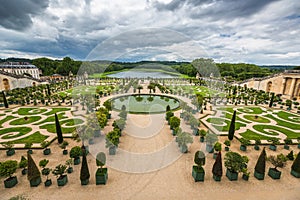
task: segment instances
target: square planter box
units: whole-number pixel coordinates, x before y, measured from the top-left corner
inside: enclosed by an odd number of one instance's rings
[[[6,151],[6,155],[9,156],[11,156],[15,154],[15,149],[10,149]]]
[[[41,182],[41,177],[37,177],[36,179],[30,180],[30,186],[33,187],[37,187]]]
[[[18,182],[17,177],[15,176],[11,177],[10,177],[5,180],[4,179],[4,184],[5,188],[11,188],[15,186]]]
[[[297,178],[300,178],[300,173],[293,170],[291,170],[291,175],[292,175]]]
[[[238,173],[234,172],[231,172],[231,171],[227,169],[226,171],[226,175],[229,180],[232,181],[238,180]]]
[[[255,145],[254,148],[255,150],[259,150],[261,148],[257,145]]]
[[[246,151],[247,150],[247,146],[243,145],[240,145],[240,150],[242,151]]]
[[[274,169],[276,168],[269,168],[268,174],[271,178],[276,179],[280,179],[281,173],[280,171],[276,170]]]
[[[221,178],[222,177],[213,175],[213,179],[218,182],[222,181],[221,180]]]
[[[210,153],[213,153],[214,151],[213,145],[207,144],[206,145],[206,151]]]
[[[51,149],[49,148],[47,148],[43,150],[43,154],[46,155],[47,155],[51,154]]]
[[[193,166],[192,171],[192,175],[195,181],[196,182],[200,182],[198,181],[203,182],[204,182],[205,172],[202,167],[202,170],[200,170],[199,171],[198,166]]]
[[[100,185],[101,184],[105,185],[107,181],[108,177],[107,168],[102,168],[102,170],[99,168],[98,168],[95,175],[96,181],[96,185]]]
[[[45,187],[48,187],[52,185],[52,180],[50,179],[46,180],[44,183]]]
[[[198,129],[193,129],[193,135],[198,136],[199,134],[199,133]]]
[[[68,154],[68,150],[64,149],[66,150],[63,150],[63,155],[67,155]]]
[[[116,150],[117,148],[113,146],[114,147],[109,147],[109,155],[115,155],[116,154]]]
[[[270,150],[276,151],[277,147],[276,145],[272,145],[272,143],[269,147]]]
[[[88,185],[89,181],[89,179],[85,179],[87,180],[81,180],[81,185]]]
[[[248,181],[249,180],[249,176],[247,176],[244,174],[243,173],[242,178],[243,180]]]
[[[68,181],[67,175],[64,175],[60,177],[57,179],[57,184],[58,186],[62,186],[66,185],[66,184]]]
[[[200,142],[203,143],[205,139],[204,137],[200,137]]]
[[[75,159],[74,157],[74,165],[79,165],[80,163],[80,157],[76,157]]]
[[[284,149],[289,150],[290,149],[289,145],[284,145]]]
[[[68,174],[69,172],[69,174],[73,172],[73,167],[68,167],[67,172]]]
[[[258,179],[259,180],[264,180],[264,178],[265,174],[262,174],[255,171],[254,173],[254,177]]]
[[[225,151],[229,151],[229,147],[226,146],[225,149]]]

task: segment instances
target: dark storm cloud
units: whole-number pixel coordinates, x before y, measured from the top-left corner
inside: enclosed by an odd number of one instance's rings
[[[173,11],[183,8],[187,10],[191,18],[196,18],[206,17],[215,18],[225,18],[246,17],[252,15],[259,11],[269,4],[277,0],[174,0],[167,4],[160,3],[156,1],[153,5],[157,10],[162,11],[166,10]]]
[[[47,8],[49,3],[49,0],[3,0],[5,1],[1,1],[0,8],[0,25],[8,29],[12,29],[20,31],[25,29],[29,27],[32,23],[32,21],[31,17],[39,14]]]

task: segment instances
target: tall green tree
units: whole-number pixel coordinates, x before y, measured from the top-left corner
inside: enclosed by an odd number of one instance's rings
[[[9,106],[7,101],[6,96],[4,92],[5,91],[2,91],[3,101],[5,108],[8,108]]]
[[[63,137],[61,128],[57,114],[55,112],[55,122],[57,135],[58,139],[58,143],[61,144],[63,141]]]
[[[233,140],[235,129],[235,123],[236,115],[236,111],[234,111],[231,121],[228,134],[228,138],[230,141]]]
[[[269,105],[270,109],[272,107],[274,99],[274,95],[276,94],[272,93],[271,99]]]
[[[214,164],[212,170],[212,172],[215,176],[220,177],[223,175],[222,163],[221,152],[219,152],[217,156]]]
[[[261,174],[264,174],[265,173],[266,161],[266,156],[267,158],[266,154],[265,147],[264,147],[261,153],[255,166],[255,171]]]
[[[300,154],[299,152],[291,167],[292,169],[293,170],[297,172],[298,173],[300,173]]]
[[[90,177],[90,175],[88,165],[86,157],[86,153],[85,151],[87,150],[84,150],[86,149],[82,150],[82,162],[80,174],[80,178],[81,182],[85,181],[89,182],[88,181]]]

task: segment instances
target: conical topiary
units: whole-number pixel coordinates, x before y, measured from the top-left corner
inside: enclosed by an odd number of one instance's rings
[[[261,153],[255,166],[255,171],[261,174],[264,174],[265,173],[266,161],[266,156],[267,158],[266,154],[265,147],[264,147]]]
[[[89,170],[86,157],[86,153],[85,150],[83,150],[82,155],[82,163],[81,167],[80,176],[81,184],[84,185],[88,184],[90,176]]]
[[[35,186],[39,185],[39,184],[41,181],[41,174],[36,164],[33,159],[32,160],[31,154],[27,153],[28,167],[27,177],[30,182],[31,186]]]
[[[228,138],[230,141],[233,140],[235,129],[235,123],[236,115],[236,111],[234,111],[231,121],[228,134]]]
[[[60,144],[63,142],[63,137],[61,128],[58,118],[57,114],[55,112],[55,119],[56,129],[58,141],[59,145]]]
[[[296,158],[293,163],[291,168],[293,168],[291,169],[298,173],[300,173],[300,153],[298,153]]]
[[[219,152],[217,156],[214,164],[212,170],[213,175],[217,177],[221,177],[223,174],[222,163],[221,152]]]
[[[270,109],[272,107],[274,99],[274,95],[275,95],[273,92],[272,94],[269,105]]]

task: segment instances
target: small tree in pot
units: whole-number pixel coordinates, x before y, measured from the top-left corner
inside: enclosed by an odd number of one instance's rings
[[[284,144],[285,142],[284,149],[288,150],[291,148],[288,146],[292,144],[292,140],[288,138],[287,138],[285,139],[284,140]]]
[[[174,116],[170,118],[170,127],[172,130],[172,134],[175,135],[176,135],[175,129],[179,127],[180,125],[180,119],[178,117]]]
[[[276,151],[277,147],[277,146],[279,143],[280,145],[279,140],[278,138],[272,138],[267,141],[271,142],[270,147],[269,148],[274,151]]]
[[[82,153],[81,147],[77,146],[73,147],[72,147],[69,154],[71,159],[72,157],[74,160],[74,165],[78,165],[80,163],[80,159],[81,151]]]
[[[259,150],[259,148],[260,150],[259,145],[261,145],[261,140],[260,139],[256,139],[255,142],[254,148],[255,150]]]
[[[271,168],[270,166],[268,173],[269,176],[274,179],[280,179],[281,173],[278,169],[277,171],[277,167],[282,168],[287,165],[286,164],[286,163],[288,159],[282,154],[278,154],[280,155],[274,156],[272,155],[268,157],[268,161],[270,161],[274,166],[274,168]]]
[[[177,142],[181,152],[183,153],[187,153],[188,151],[188,147],[187,145],[193,142],[193,138],[192,137],[189,133],[185,132],[180,132],[182,133],[177,134]]]
[[[194,160],[194,161],[196,165],[193,166],[192,171],[192,175],[195,181],[195,182],[199,181],[203,182],[204,180],[205,172],[202,166],[205,165],[205,155],[202,151],[198,151],[195,153]]]
[[[239,139],[241,143],[240,148],[241,151],[246,151],[247,150],[247,146],[250,144],[250,140],[243,138],[241,138]]]
[[[116,150],[118,146],[119,142],[119,138],[120,136],[118,131],[116,130],[112,130],[114,131],[110,131],[106,136],[106,148],[109,148],[109,155],[114,155],[116,154]]]
[[[65,174],[66,172],[67,166],[65,165],[59,164],[59,166],[58,164],[52,172],[57,178],[57,185],[60,186],[64,186],[68,181],[67,175]]]
[[[217,152],[213,154],[213,155],[214,160],[217,156],[219,151],[220,152],[222,149],[222,144],[220,142],[216,142],[214,145],[214,151],[215,151]]]
[[[235,152],[227,152],[224,157],[225,163],[224,162],[226,169],[227,167],[226,174],[227,178],[232,181],[238,179],[238,173],[241,172],[242,172],[243,168],[247,167],[248,159],[246,156],[241,156],[239,153]]]
[[[214,164],[212,170],[213,175],[213,179],[216,181],[221,181],[221,178],[223,174],[222,163],[221,152],[219,152]]]
[[[41,147],[44,149],[43,152],[44,155],[49,155],[51,153],[51,149],[49,148],[48,147],[50,143],[49,141],[44,141],[40,143]]]
[[[106,158],[105,153],[101,152],[99,152],[96,157],[96,164],[98,167],[98,169],[97,169],[95,177],[96,177],[96,185],[103,184],[105,185],[107,181],[108,177],[107,168],[103,168],[103,166],[104,166],[106,162]]]
[[[226,144],[225,151],[229,151],[229,148],[231,144],[231,141],[229,140],[225,140],[224,142],[225,146]]]
[[[24,146],[25,149],[28,149],[27,153],[32,154],[33,152],[31,148],[33,144],[32,142],[26,142]]]
[[[63,155],[67,155],[68,154],[68,150],[65,148],[70,144],[68,142],[64,140],[60,145],[60,148],[64,149],[63,150]]]
[[[39,166],[42,167],[42,171],[41,169],[42,175],[46,176],[46,181],[44,183],[45,186],[47,187],[51,185],[52,185],[52,180],[48,178],[49,174],[50,174],[51,170],[50,168],[46,168],[46,167],[49,162],[49,160],[45,159],[39,161]]]
[[[3,177],[8,177],[4,180],[4,184],[5,188],[11,188],[15,186],[18,182],[17,178],[16,176],[12,176],[16,171],[18,166],[18,162],[14,160],[6,160],[8,161],[1,162],[0,165],[0,176]]]
[[[68,173],[72,173],[73,171],[73,166],[72,168],[73,163],[73,159],[71,158],[67,160],[65,164],[68,166],[67,171]]]
[[[15,149],[13,148],[14,146],[15,145],[11,142],[6,142],[8,143],[4,143],[2,144],[6,150],[6,154],[7,156],[11,156],[15,154]]]
[[[22,156],[20,161],[19,164],[19,168],[22,168],[22,175],[26,175],[27,173],[28,160],[23,156]]]
[[[199,131],[200,137],[200,142],[204,142],[205,138],[205,137],[207,133],[204,129],[200,129]]]
[[[84,152],[82,152],[82,163],[81,167],[80,174],[81,185],[87,185],[89,181],[90,175],[87,161],[86,157],[86,153]],[[83,151],[85,151],[84,149]]]
[[[206,151],[210,153],[213,153],[214,149],[214,145],[218,140],[218,138],[216,134],[212,133],[209,132],[206,136]]]

